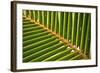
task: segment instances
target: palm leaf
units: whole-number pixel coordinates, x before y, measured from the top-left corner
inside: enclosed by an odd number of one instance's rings
[[[89,59],[90,57],[90,50],[91,28],[91,22],[90,24],[91,14],[89,13],[80,13],[70,12],[46,11],[23,10],[23,62],[39,62],[44,61],[42,62],[49,61],[57,61],[70,60],[74,60]]]

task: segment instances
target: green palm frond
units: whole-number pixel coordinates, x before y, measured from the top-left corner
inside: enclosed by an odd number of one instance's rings
[[[89,13],[84,13],[68,12],[52,11],[48,11],[30,10],[23,10],[23,62],[37,62],[54,61],[72,60],[79,60],[86,59],[90,59],[90,52],[91,34],[91,14]]]

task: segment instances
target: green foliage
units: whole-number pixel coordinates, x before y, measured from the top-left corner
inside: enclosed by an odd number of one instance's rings
[[[68,46],[58,38],[51,33],[47,31],[47,30],[37,24],[44,25],[43,26],[47,28],[61,37],[62,37],[66,40],[68,40],[74,47],[74,45],[80,50],[82,54],[86,55],[88,58],[89,60],[90,56],[90,52],[91,34],[91,14],[89,13],[68,12],[48,11],[25,10],[23,10],[23,62],[30,62],[53,61],[73,60],[79,60],[84,59],[81,54],[77,51],[73,50],[74,49]],[[32,20],[27,19],[27,18],[31,18],[30,19]],[[33,22],[30,21],[33,20],[35,21]],[[36,22],[38,22],[38,24],[35,23]]]

